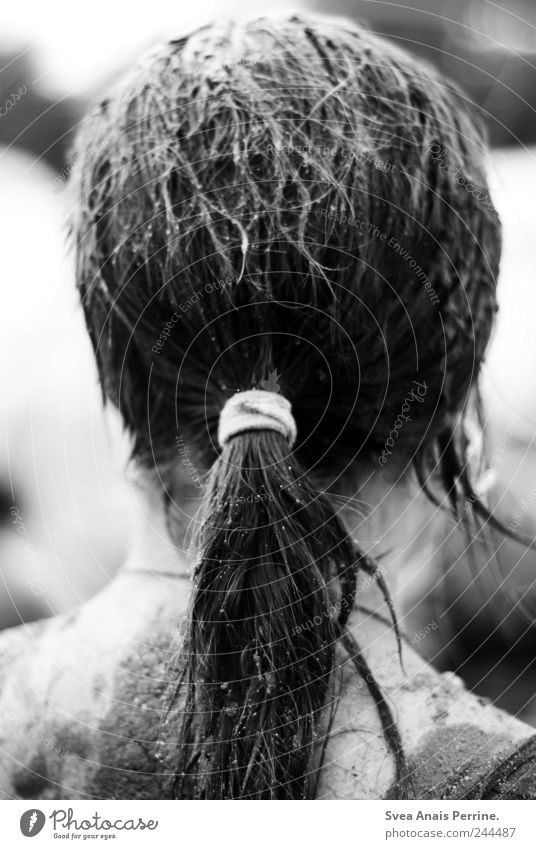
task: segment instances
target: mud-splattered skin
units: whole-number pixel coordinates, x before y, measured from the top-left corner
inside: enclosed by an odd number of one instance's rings
[[[167,714],[168,681],[177,677],[173,667],[179,631],[187,605],[189,585],[184,578],[125,570],[105,591],[78,610],[56,619],[7,631],[0,638],[0,798],[125,799],[170,798],[176,739],[176,718]],[[393,634],[384,624],[356,612],[355,625],[370,665],[394,710],[412,767],[416,798],[462,798],[479,778],[478,787],[494,799],[497,788],[485,787],[484,779],[494,765],[531,736],[532,729],[468,694],[455,676],[436,674],[409,649],[405,653],[405,675],[398,665]],[[393,796],[393,761],[385,745],[375,706],[357,676],[348,668],[318,790],[318,798],[359,799]],[[536,797],[535,755],[531,750],[521,763],[510,764],[501,786],[520,797]]]
[[[415,793],[419,799],[536,799],[536,738],[513,748],[506,737],[502,742],[500,737],[488,734],[473,725],[461,724],[439,730],[430,734],[420,747],[412,763]]]
[[[188,585],[184,580],[125,572],[95,599],[72,614],[5,633],[0,641],[0,791],[2,798],[166,798],[168,779],[167,763],[173,753],[173,732],[167,741],[167,668],[176,651],[176,642],[186,606]]]

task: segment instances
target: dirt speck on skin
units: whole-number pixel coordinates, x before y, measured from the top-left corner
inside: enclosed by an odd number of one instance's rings
[[[92,688],[93,692],[96,697],[101,696],[105,692],[106,688],[106,680],[104,676],[100,675],[96,675],[93,681]]]
[[[16,770],[13,775],[13,787],[15,794],[21,798],[34,799],[46,797],[46,790],[49,785],[48,773],[45,756],[41,754],[36,754],[27,766],[21,767]]]
[[[400,685],[398,685],[397,689],[402,689],[407,692],[425,691],[432,690],[435,684],[435,681],[428,671],[424,671],[409,677]]]
[[[56,740],[61,741],[62,752],[66,755],[75,756],[82,759],[90,756],[90,747],[87,733],[79,726],[73,727],[66,723],[58,723],[52,724],[52,726]]]

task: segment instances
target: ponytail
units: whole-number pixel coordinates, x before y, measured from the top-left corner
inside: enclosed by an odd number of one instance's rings
[[[239,433],[226,442],[208,477],[197,538],[198,560],[194,572],[194,587],[183,650],[185,664],[179,685],[187,692],[179,742],[179,762],[174,790],[175,798],[228,799],[313,799],[334,709],[334,651],[354,603],[358,562],[354,545],[326,495],[312,488],[289,448],[286,436],[271,429]],[[364,662],[354,642],[346,635],[352,658],[361,673]],[[394,724],[386,703],[388,735],[393,735]],[[402,758],[398,735],[395,742],[397,757]]]

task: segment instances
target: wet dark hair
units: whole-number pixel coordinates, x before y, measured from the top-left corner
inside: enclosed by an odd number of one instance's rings
[[[381,471],[412,466],[431,497],[447,491],[452,504],[473,495],[463,418],[476,400],[476,380],[494,320],[501,226],[487,194],[483,165],[484,135],[470,103],[436,72],[350,22],[303,16],[209,25],[156,51],[86,119],[76,145],[73,178],[76,206],[72,227],[76,247],[78,283],[105,394],[119,409],[133,439],[136,461],[158,474],[168,509],[170,532],[176,539],[180,500],[178,439],[199,482],[206,476],[197,536],[193,594],[175,696],[184,699],[173,796],[208,798],[307,798],[314,797],[343,663],[353,662],[376,702],[396,767],[398,796],[412,795],[400,738],[388,706],[346,624],[354,597],[359,570],[382,576],[350,536],[330,491],[347,491],[355,461],[365,460]],[[291,402],[299,437],[293,450],[277,432],[240,433],[221,450],[217,442],[218,413],[231,394],[258,386],[281,392]],[[414,387],[421,387],[402,428],[393,428]],[[486,511],[475,496],[474,510]]]

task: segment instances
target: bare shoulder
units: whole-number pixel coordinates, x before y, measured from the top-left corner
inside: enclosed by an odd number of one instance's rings
[[[461,679],[451,673],[438,673],[406,645],[403,651],[403,668],[400,663],[393,633],[383,624],[369,622],[360,635],[365,657],[384,695],[400,734],[408,762],[415,796],[419,798],[456,798],[475,777],[487,774],[498,761],[533,736],[533,729],[466,690]],[[377,708],[364,680],[346,663],[340,696],[319,785],[319,797],[344,799],[389,798],[396,795],[394,761],[385,739]]]
[[[168,669],[185,603],[185,591],[175,583],[137,574],[121,576],[91,601],[68,614],[8,632],[0,638],[0,798],[143,798],[153,794],[158,763],[156,748],[163,720],[162,706],[169,681]]]
[[[51,620],[43,619],[28,624],[24,624],[4,630],[0,634],[0,689],[5,682],[11,667],[24,656],[30,654],[43,635],[47,632]]]

